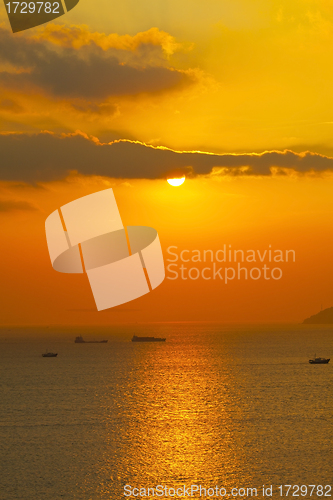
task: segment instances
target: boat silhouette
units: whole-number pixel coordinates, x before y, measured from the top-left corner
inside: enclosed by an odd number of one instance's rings
[[[328,364],[330,360],[331,359],[326,358],[316,357],[316,353],[314,358],[309,360],[309,363],[312,364]]]
[[[54,353],[48,352],[46,350],[46,352],[42,354],[42,357],[50,358],[53,357],[57,357],[58,353]]]
[[[134,335],[132,339],[130,340],[133,342],[165,342],[166,340],[166,338],[145,337],[141,337]]]
[[[85,341],[82,336],[77,336],[74,342],[77,343],[81,344],[92,343],[107,343],[108,341],[109,340],[93,341]]]

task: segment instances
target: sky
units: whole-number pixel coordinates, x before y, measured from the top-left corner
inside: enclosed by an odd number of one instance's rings
[[[333,148],[332,82],[333,12],[329,0],[232,0],[124,1],[115,7],[107,0],[81,0],[73,10],[53,22],[19,33],[12,34],[4,6],[0,4],[0,216],[2,235],[0,325],[100,324],[171,321],[270,322],[297,322],[333,304],[332,278]],[[154,292],[122,306],[97,313],[86,276],[61,275],[52,270],[45,240],[45,220],[52,211],[77,198],[112,186],[125,225],[148,225],[158,230],[167,267],[170,246],[191,250],[230,248],[295,250],[295,262],[278,264],[284,273],[280,280],[233,280],[226,284],[220,280],[171,280],[169,271],[165,282]],[[185,184],[176,188],[165,182],[168,177],[186,175]]]

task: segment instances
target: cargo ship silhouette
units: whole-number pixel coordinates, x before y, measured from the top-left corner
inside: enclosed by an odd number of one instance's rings
[[[139,337],[135,335],[134,335],[131,341],[134,342],[165,342],[166,340],[166,338],[145,337]]]
[[[82,336],[78,336],[76,337],[74,342],[77,343],[81,343],[79,344],[86,343],[107,343],[108,341],[109,340],[93,341],[85,341]]]

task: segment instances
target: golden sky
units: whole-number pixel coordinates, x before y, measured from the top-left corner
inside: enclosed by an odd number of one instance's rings
[[[7,324],[107,324],[111,322],[160,321],[300,321],[324,307],[333,305],[331,285],[333,154],[332,86],[333,10],[329,0],[228,0],[147,0],[140,2],[125,0],[115,8],[108,0],[85,1],[55,22],[12,35],[4,6],[0,4],[0,214],[2,238],[0,323]],[[224,284],[199,280],[166,280],[155,292],[116,309],[97,314],[86,278],[55,273],[50,265],[44,234],[44,221],[52,211],[75,198],[112,186],[125,224],[150,225],[158,230],[166,259],[169,245],[184,249],[220,249],[224,244],[243,249],[295,249],[297,262],[284,265],[281,281],[235,282]],[[177,189],[168,185],[165,179],[174,172],[188,176],[185,184]]]

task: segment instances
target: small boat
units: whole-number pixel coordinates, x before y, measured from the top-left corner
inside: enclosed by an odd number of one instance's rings
[[[166,338],[145,337],[139,337],[135,335],[134,335],[132,339],[130,340],[133,342],[165,342],[166,340]]]
[[[85,341],[82,336],[78,336],[76,337],[74,342],[77,343],[81,343],[79,344],[86,343],[107,343],[108,341],[109,340],[93,341]]]
[[[53,357],[57,357],[58,353],[57,353],[45,352],[47,353],[43,353],[42,356],[43,357],[48,357],[46,358]]]
[[[309,363],[312,364],[328,364],[330,360],[331,359],[316,357],[316,353],[314,358],[309,360]]]

